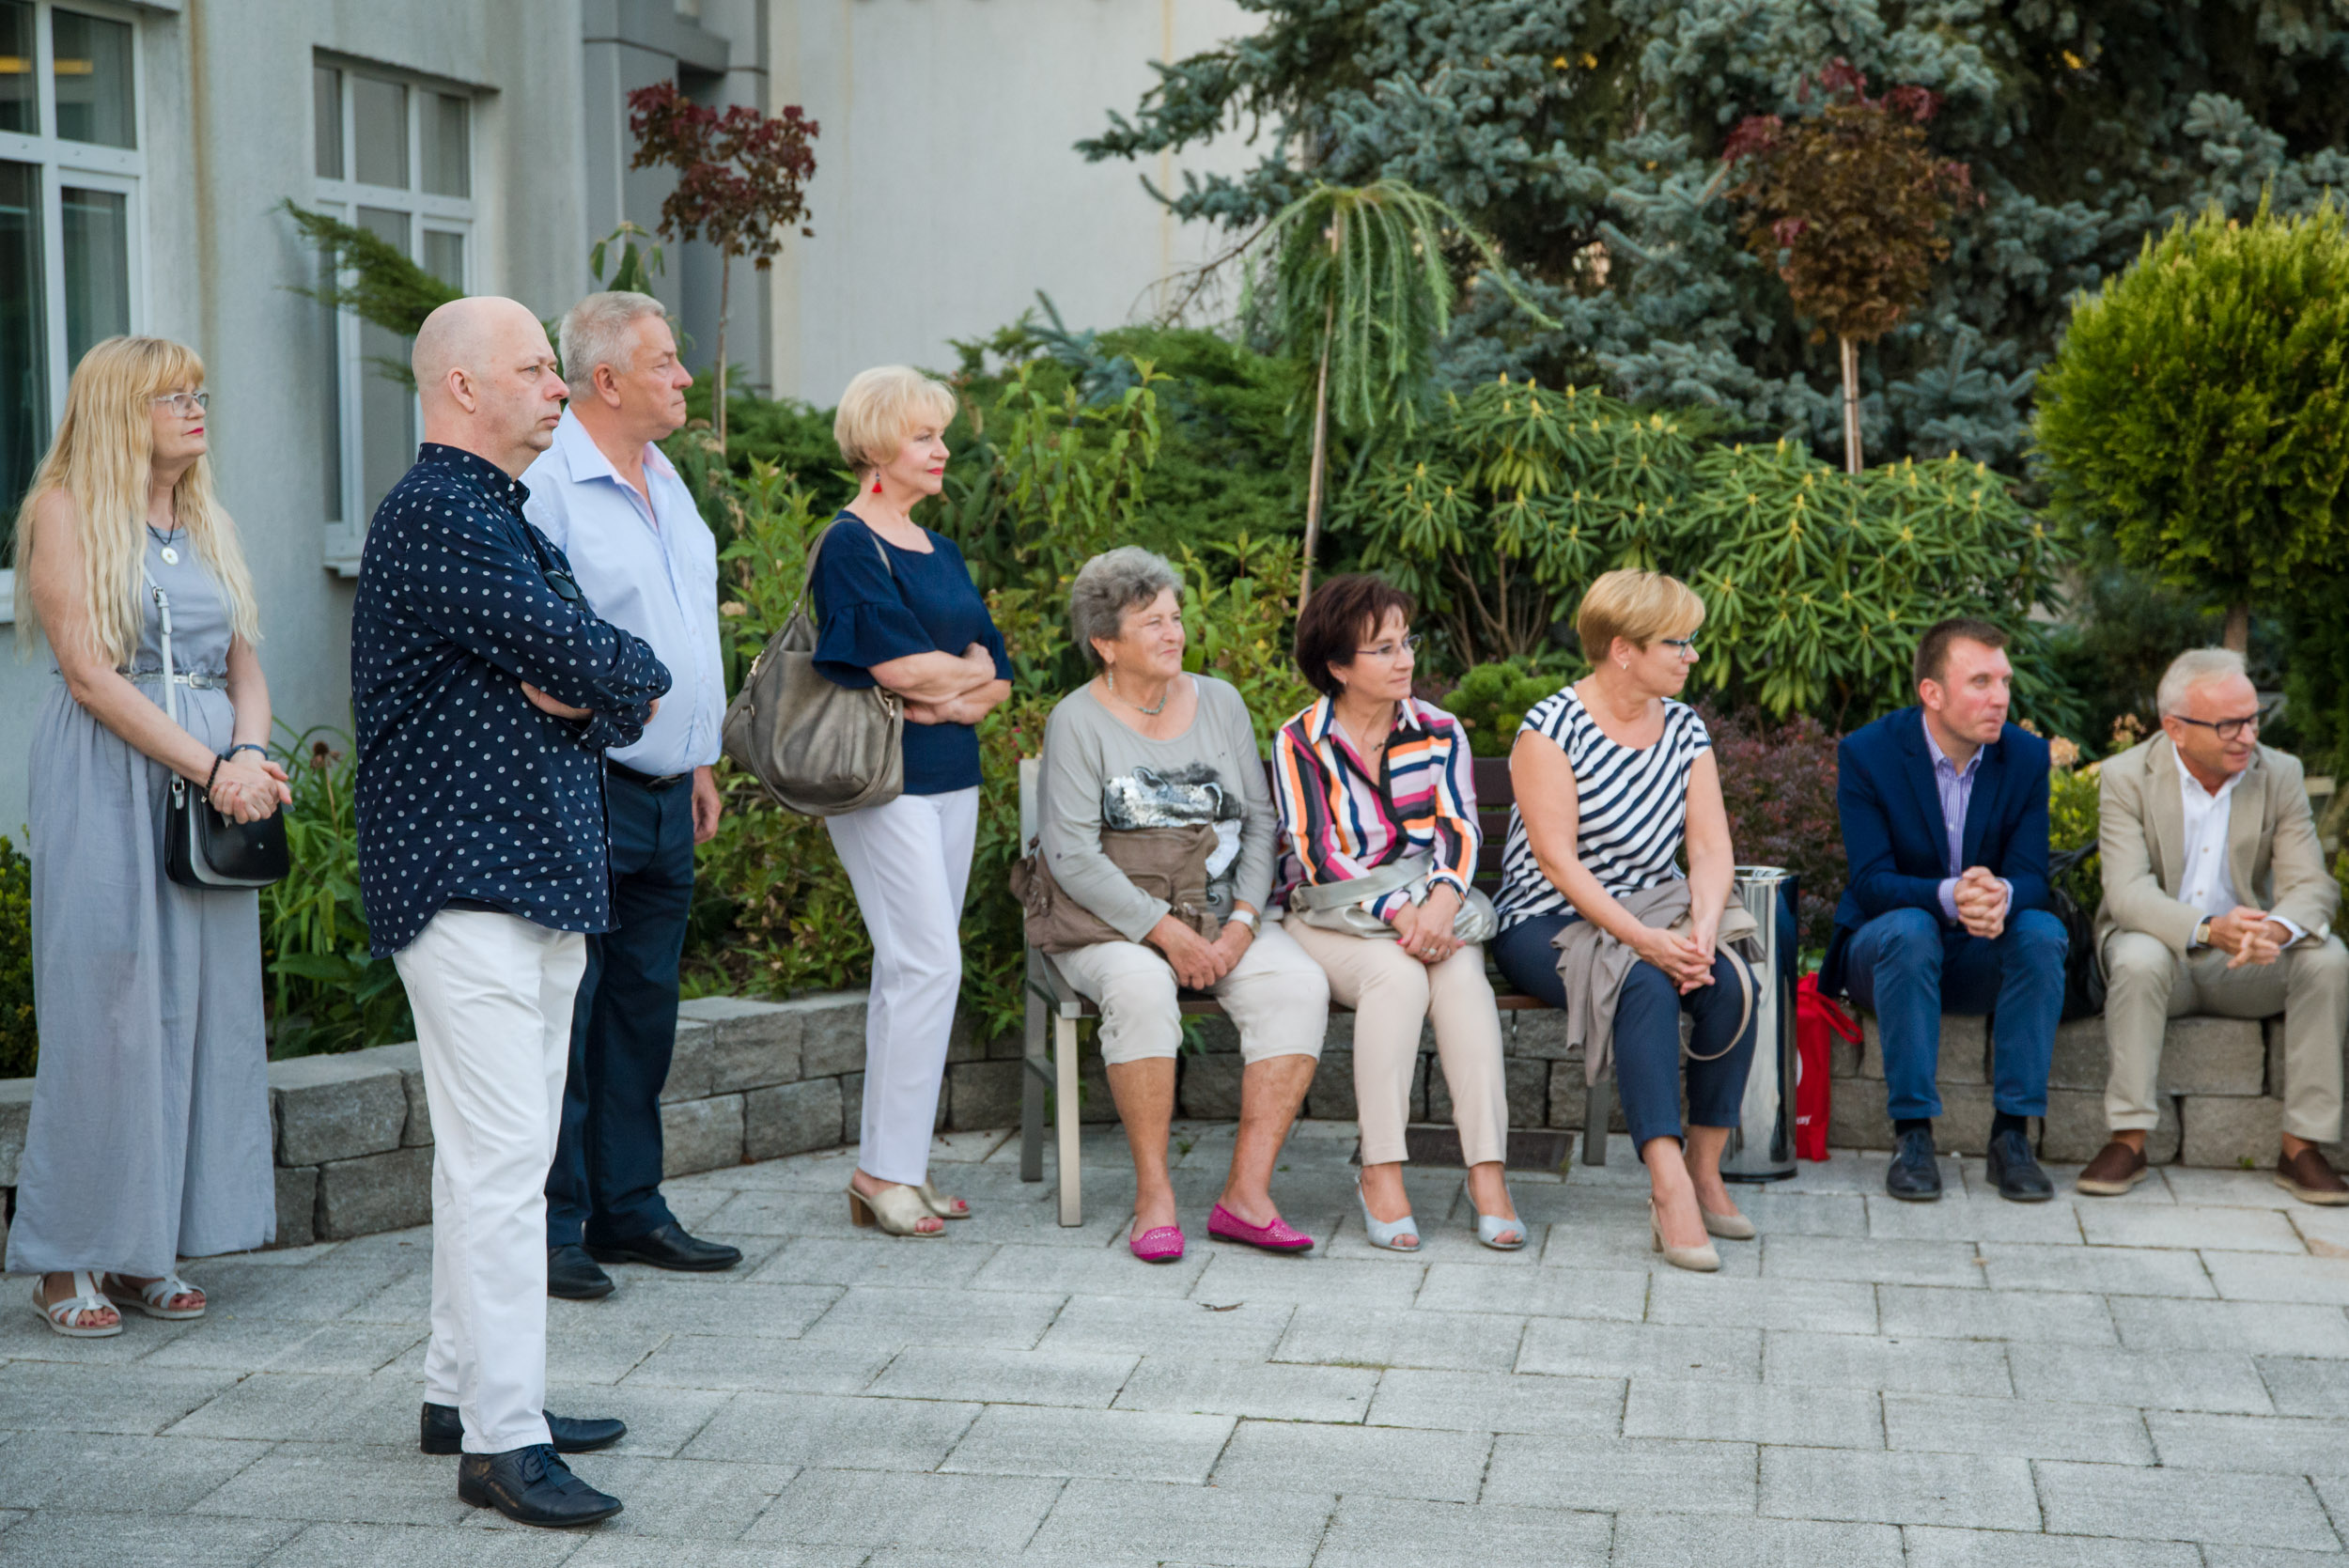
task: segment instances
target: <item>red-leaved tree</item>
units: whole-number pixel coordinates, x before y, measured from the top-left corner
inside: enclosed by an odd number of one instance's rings
[[[722,258],[720,311],[713,404],[715,436],[723,448],[726,438],[726,346],[731,265],[736,256],[749,257],[759,272],[768,271],[783,241],[783,230],[796,226],[804,238],[814,234],[805,225],[804,188],[816,170],[812,145],[819,127],[793,104],[772,117],[743,104],[721,112],[693,102],[666,81],[629,93],[630,127],[637,145],[630,167],[666,166],[677,171],[677,185],[661,206],[660,232],[675,242],[703,238],[719,249]]]
[[[1723,145],[1723,166],[1742,177],[1729,194],[1749,208],[1744,231],[1750,250],[1774,262],[1797,311],[1817,323],[1812,341],[1840,340],[1846,470],[1857,474],[1862,467],[1858,389],[1859,346],[1887,334],[1927,296],[1932,265],[1947,256],[1951,242],[1938,231],[1961,201],[1980,202],[1965,163],[1936,158],[1922,130],[1940,107],[1940,96],[1923,87],[1903,85],[1871,99],[1863,73],[1839,57],[1816,80],[1826,102],[1817,114],[1791,121],[1776,115],[1747,116]],[[1808,101],[1812,85],[1806,78],[1797,87],[1797,100]]]

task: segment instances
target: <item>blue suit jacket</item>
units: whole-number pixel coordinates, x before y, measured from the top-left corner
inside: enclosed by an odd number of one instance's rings
[[[1847,862],[1847,879],[1819,981],[1821,992],[1834,997],[1845,991],[1845,952],[1853,933],[1869,921],[1900,908],[1923,908],[1940,918],[1939,883],[1948,876],[1947,831],[1920,708],[1912,706],[1877,720],[1843,738],[1839,748],[1838,805]],[[1983,749],[1962,831],[1962,866],[1982,865],[2012,884],[2012,914],[2047,906],[2049,746],[2045,740],[2009,722],[1998,740]]]

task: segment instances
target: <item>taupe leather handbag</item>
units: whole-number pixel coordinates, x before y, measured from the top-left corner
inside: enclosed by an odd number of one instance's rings
[[[1206,867],[1219,842],[1211,826],[1194,825],[1186,827],[1103,831],[1099,838],[1104,855],[1141,890],[1168,903],[1170,913],[1211,942],[1220,937],[1222,924]],[[1103,942],[1127,940],[1126,937],[1066,893],[1055,881],[1038,845],[1032,840],[1028,854],[1013,865],[1008,878],[1011,890],[1023,908],[1025,937],[1030,945],[1055,955]]]
[[[756,778],[771,798],[789,811],[814,816],[841,815],[887,802],[903,792],[903,699],[882,688],[854,689],[832,682],[815,668],[817,629],[806,609],[820,551],[841,524],[836,521],[811,547],[801,591],[785,626],[770,638],[752,665],[723,720],[723,753]],[[875,539],[885,567],[890,566],[887,551]]]

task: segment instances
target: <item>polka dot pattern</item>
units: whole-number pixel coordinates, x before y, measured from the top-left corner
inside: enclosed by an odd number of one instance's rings
[[[645,642],[595,617],[571,584],[568,560],[522,517],[527,489],[484,458],[453,447],[425,443],[417,462],[382,501],[369,527],[353,613],[351,663],[358,751],[356,810],[361,893],[378,956],[402,950],[450,899],[478,900],[557,931],[603,932],[611,927],[600,755],[639,739],[653,699],[669,690],[670,675]],[[590,718],[573,722],[541,711],[522,693],[524,681]]]

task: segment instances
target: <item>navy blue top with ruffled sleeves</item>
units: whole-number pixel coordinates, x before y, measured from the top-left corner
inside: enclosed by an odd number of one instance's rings
[[[895,659],[936,650],[958,657],[974,642],[990,651],[999,678],[1012,678],[1005,646],[956,545],[942,536],[925,529],[927,551],[904,549],[881,537],[852,514],[843,511],[821,550],[812,584],[819,629],[815,668],[843,687],[869,688],[877,684],[870,667]],[[904,727],[905,795],[932,795],[976,787],[981,783],[979,748],[974,725],[909,723]]]

